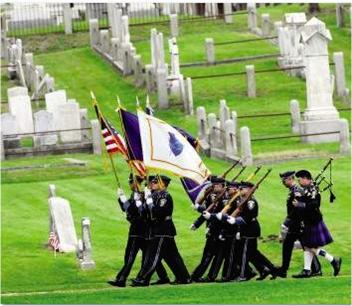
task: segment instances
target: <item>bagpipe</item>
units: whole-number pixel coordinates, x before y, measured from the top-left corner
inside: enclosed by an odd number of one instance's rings
[[[333,203],[336,198],[332,190],[333,183],[332,180],[332,163],[333,159],[331,156],[329,159],[322,169],[318,174],[313,180],[313,181],[315,185],[321,193],[327,190],[329,190],[330,194],[330,203]],[[324,175],[324,173],[329,167],[329,179],[327,179]],[[320,185],[324,182],[326,184],[322,189]]]

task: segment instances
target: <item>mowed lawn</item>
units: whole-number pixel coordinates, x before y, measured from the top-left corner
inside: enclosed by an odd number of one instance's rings
[[[113,304],[128,303],[234,303],[238,304],[247,303],[265,304],[270,303],[342,303],[346,304],[350,302],[350,221],[350,159],[346,157],[336,158],[333,167],[334,189],[337,199],[334,204],[328,204],[328,193],[324,193],[322,207],[324,218],[333,235],[335,242],[326,248],[329,252],[343,258],[341,276],[332,278],[332,267],[322,259],[323,277],[309,280],[295,280],[290,277],[273,281],[239,283],[194,284],[183,286],[173,286],[167,285],[156,288],[110,288],[106,281],[113,278],[122,264],[127,235],[128,225],[116,202],[116,184],[106,157],[96,157],[91,155],[73,154],[74,155],[9,160],[2,163],[2,168],[38,164],[51,164],[52,168],[40,170],[2,172],[2,299],[2,303],[52,303],[87,304],[109,303]],[[58,195],[69,200],[74,218],[77,234],[81,235],[80,223],[81,217],[90,216],[93,251],[93,257],[97,266],[93,271],[80,271],[74,254],[58,254],[55,258],[52,251],[46,248],[49,224],[47,195],[49,184],[55,184]],[[263,240],[259,243],[259,248],[278,266],[281,262],[281,245],[277,240],[267,241],[268,235],[279,233],[280,225],[285,215],[285,203],[287,192],[281,184],[278,174],[286,170],[308,168],[315,176],[326,161],[325,159],[312,159],[268,165],[264,168],[273,167],[272,172],[256,194],[260,207],[259,219],[261,223]],[[193,270],[200,260],[204,243],[204,227],[195,232],[189,230],[189,226],[198,215],[190,208],[190,202],[177,178],[173,177],[170,188],[175,204],[173,217],[178,233],[176,240],[189,271]],[[86,168],[59,168],[67,156],[88,161]],[[230,165],[221,161],[205,158],[205,162],[213,173],[221,173]],[[295,250],[289,275],[299,271],[303,263],[303,255],[301,251]],[[120,159],[116,158],[116,166],[126,192],[128,171]],[[140,266],[140,254],[129,277],[135,276]],[[251,167],[241,176],[243,180],[255,167]],[[235,169],[229,176],[233,176],[239,169]]]

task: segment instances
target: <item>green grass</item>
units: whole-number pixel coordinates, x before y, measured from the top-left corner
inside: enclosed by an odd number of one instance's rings
[[[66,173],[66,168],[49,169],[46,176],[39,170],[32,169],[26,173],[15,171],[2,175],[2,247],[2,283],[3,303],[133,303],[345,303],[349,303],[350,265],[350,187],[350,158],[337,158],[334,162],[334,177],[337,200],[332,206],[328,202],[328,194],[324,192],[322,208],[325,220],[332,233],[335,242],[327,247],[328,251],[343,258],[341,277],[331,279],[297,280],[292,279],[269,281],[260,284],[254,281],[246,284],[195,284],[188,286],[139,289],[126,288],[116,291],[107,287],[106,280],[113,278],[117,270],[121,266],[125,247],[128,224],[118,206],[115,197],[115,183],[110,168],[104,168],[104,160],[100,157],[81,154],[54,156],[3,161],[2,167],[20,166],[45,163],[62,163],[64,157],[72,157],[88,161],[88,166],[77,173]],[[47,196],[49,184],[56,184],[57,195],[67,198],[70,202],[77,232],[80,236],[80,219],[85,216],[89,216],[92,224],[93,257],[97,265],[96,270],[83,272],[79,269],[74,254],[58,254],[56,258],[44,247],[48,237],[48,217]],[[273,171],[257,193],[260,206],[260,218],[263,239],[272,234],[278,234],[281,223],[285,215],[285,201],[287,192],[280,183],[278,174],[284,170],[308,168],[316,175],[324,163],[324,159],[313,159],[274,164]],[[204,242],[204,228],[192,233],[188,227],[198,215],[190,208],[190,203],[177,178],[173,177],[170,190],[175,202],[174,219],[178,234],[176,238],[180,251],[189,270],[192,271],[199,262]],[[281,261],[281,245],[276,241],[260,242],[259,247],[275,264],[279,265]],[[221,173],[228,167],[227,163],[206,158],[205,162],[214,173]],[[303,259],[302,252],[295,250],[290,272],[296,272],[302,267]],[[126,191],[128,171],[119,158],[116,165]],[[79,294],[74,292],[54,293],[55,290],[75,290],[91,288],[103,290]],[[331,277],[332,270],[328,263],[322,260],[324,277]],[[5,295],[11,293],[40,292],[46,290],[50,293],[12,296]],[[130,277],[136,276],[140,262],[139,255]],[[297,295],[304,286],[305,291]],[[242,176],[246,177],[251,170]]]

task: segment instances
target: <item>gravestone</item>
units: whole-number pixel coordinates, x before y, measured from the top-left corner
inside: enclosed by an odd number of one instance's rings
[[[245,126],[246,127],[241,127],[240,131],[241,147],[241,157],[242,165],[245,166],[251,166],[253,163],[253,157],[251,147],[251,141],[249,128]]]
[[[89,139],[89,132],[88,128],[90,127],[90,123],[88,117],[88,113],[87,109],[80,109],[80,120],[81,128],[83,129],[81,132],[83,142],[84,141],[88,141]]]
[[[95,268],[95,263],[92,258],[92,247],[90,229],[90,220],[88,217],[84,217],[83,219],[82,217],[82,237],[83,247],[82,254],[83,252],[82,260],[80,260],[80,267],[84,270],[92,269]]]
[[[60,245],[59,248],[61,252],[75,252],[77,245],[77,238],[70,206],[69,202],[65,199],[60,197],[50,197],[48,200],[51,217],[59,240]]]
[[[82,140],[81,131],[79,130],[81,127],[79,104],[74,102],[68,102],[58,106],[57,111],[59,119],[60,117],[59,128],[61,130],[70,130],[75,129],[74,131],[60,132],[60,137],[61,141],[65,143],[74,142],[79,142]]]
[[[4,136],[13,135],[19,134],[18,133],[18,129],[16,117],[9,113],[2,113],[1,116],[1,131]]]
[[[32,114],[32,108],[29,96],[25,96],[21,95],[23,96],[16,96],[9,99],[9,110],[12,115],[16,117],[17,124],[19,133],[33,133],[34,131],[33,119]]]
[[[90,43],[91,47],[96,46],[99,44],[99,26],[98,19],[90,19],[89,21],[89,25]]]
[[[303,115],[303,121],[300,122],[300,128],[301,134],[308,134],[327,133],[339,131],[340,127],[339,115],[333,103],[328,52],[328,43],[332,38],[329,30],[326,29],[325,24],[317,18],[313,17],[305,25],[301,32],[301,40],[304,44],[305,60],[304,58],[305,66],[307,101],[307,107]],[[324,142],[339,141],[339,134],[335,133],[320,135],[304,136],[300,137],[303,142],[316,143]]]
[[[34,114],[34,123],[35,131],[36,133],[53,131],[55,130],[54,125],[53,114],[50,112],[43,110],[41,110],[35,113]],[[36,135],[34,139],[36,147],[37,146],[52,145],[56,144],[58,139],[57,135],[53,133],[54,134],[48,134]]]
[[[67,103],[66,91],[64,90],[60,90],[45,94],[45,96],[46,110],[52,113],[53,115],[54,125],[54,129],[56,130],[60,129],[60,118],[58,112],[58,107]]]
[[[214,42],[213,38],[207,38],[206,37],[205,42],[206,60],[208,64],[213,64],[215,61],[215,53]]]
[[[16,96],[27,96],[28,94],[28,89],[27,87],[23,87],[17,86],[18,87],[14,87],[8,88],[7,93],[8,99],[9,99]]]

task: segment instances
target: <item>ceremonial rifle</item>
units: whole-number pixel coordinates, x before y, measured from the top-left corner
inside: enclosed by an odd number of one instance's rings
[[[228,202],[226,206],[225,206],[221,212],[222,214],[226,214],[229,210],[231,207],[233,202],[237,199],[240,194],[239,190],[235,192],[235,193]],[[262,166],[258,166],[254,172],[249,175],[246,179],[246,181],[249,181],[255,177],[256,175],[260,170]]]
[[[221,175],[222,176],[220,177],[225,179],[228,173],[237,166],[238,163],[239,165],[240,161],[241,160],[237,160],[233,165],[230,165],[232,166]]]
[[[224,195],[226,193],[227,187],[225,187],[223,191],[215,198],[213,202],[205,211],[209,212],[214,208],[216,207],[219,201]],[[246,166],[242,166],[241,170],[239,172],[231,181],[232,182],[234,182],[246,168]]]
[[[330,203],[334,203],[333,202],[336,198],[332,190],[333,183],[332,182],[332,169],[331,167],[333,159],[331,156],[323,168],[315,178],[314,181],[313,179],[315,185],[319,188],[320,185],[324,180],[327,184],[327,186],[322,189],[321,192],[328,190],[330,191]],[[330,165],[330,177],[329,182],[327,181],[323,175],[323,174]]]
[[[236,209],[231,215],[233,217],[237,217],[242,211],[247,202],[258,188],[259,186],[266,178],[272,170],[271,168],[269,169],[268,169],[264,176],[254,185],[244,198]]]

